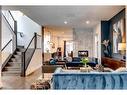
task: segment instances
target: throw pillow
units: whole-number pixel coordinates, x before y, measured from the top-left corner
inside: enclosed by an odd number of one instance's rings
[[[102,64],[97,64],[95,68],[96,68],[96,70],[100,72],[104,72],[104,66],[100,65]]]
[[[50,64],[56,64],[56,60],[55,59],[51,59],[53,60],[50,60]]]
[[[115,70],[117,72],[127,72],[127,68],[123,67],[121,67]]]
[[[110,68],[104,68],[104,72],[112,72],[115,71]]]
[[[66,59],[68,62],[72,62],[72,57],[66,57]]]

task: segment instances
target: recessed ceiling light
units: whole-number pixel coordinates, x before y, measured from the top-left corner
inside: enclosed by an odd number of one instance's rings
[[[69,22],[65,21],[64,20],[64,24],[67,24]]]
[[[86,24],[89,24],[90,22],[91,21],[86,21]]]

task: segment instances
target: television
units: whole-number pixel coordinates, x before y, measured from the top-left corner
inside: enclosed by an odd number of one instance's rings
[[[84,57],[88,57],[88,51],[86,50],[81,50],[79,51],[78,52],[78,57],[82,57],[80,58]]]

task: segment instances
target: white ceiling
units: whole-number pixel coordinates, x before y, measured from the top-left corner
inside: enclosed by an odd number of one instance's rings
[[[96,25],[99,21],[104,20],[108,20],[118,13],[119,12],[125,7],[123,6],[3,6],[3,9],[8,9],[8,8],[12,10],[19,10],[39,24],[41,25],[56,26],[68,27],[77,28],[90,28]],[[90,22],[88,25],[85,23],[88,19]],[[69,23],[65,25],[64,22],[64,21],[66,21]]]

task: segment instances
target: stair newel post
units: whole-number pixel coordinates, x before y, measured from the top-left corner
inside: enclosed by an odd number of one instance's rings
[[[25,75],[25,52],[22,52],[22,58],[21,71],[21,76],[24,77],[25,77],[26,73]]]
[[[35,42],[34,44],[36,46],[34,47],[36,50],[37,46],[37,33],[34,33],[35,39],[34,43]]]

